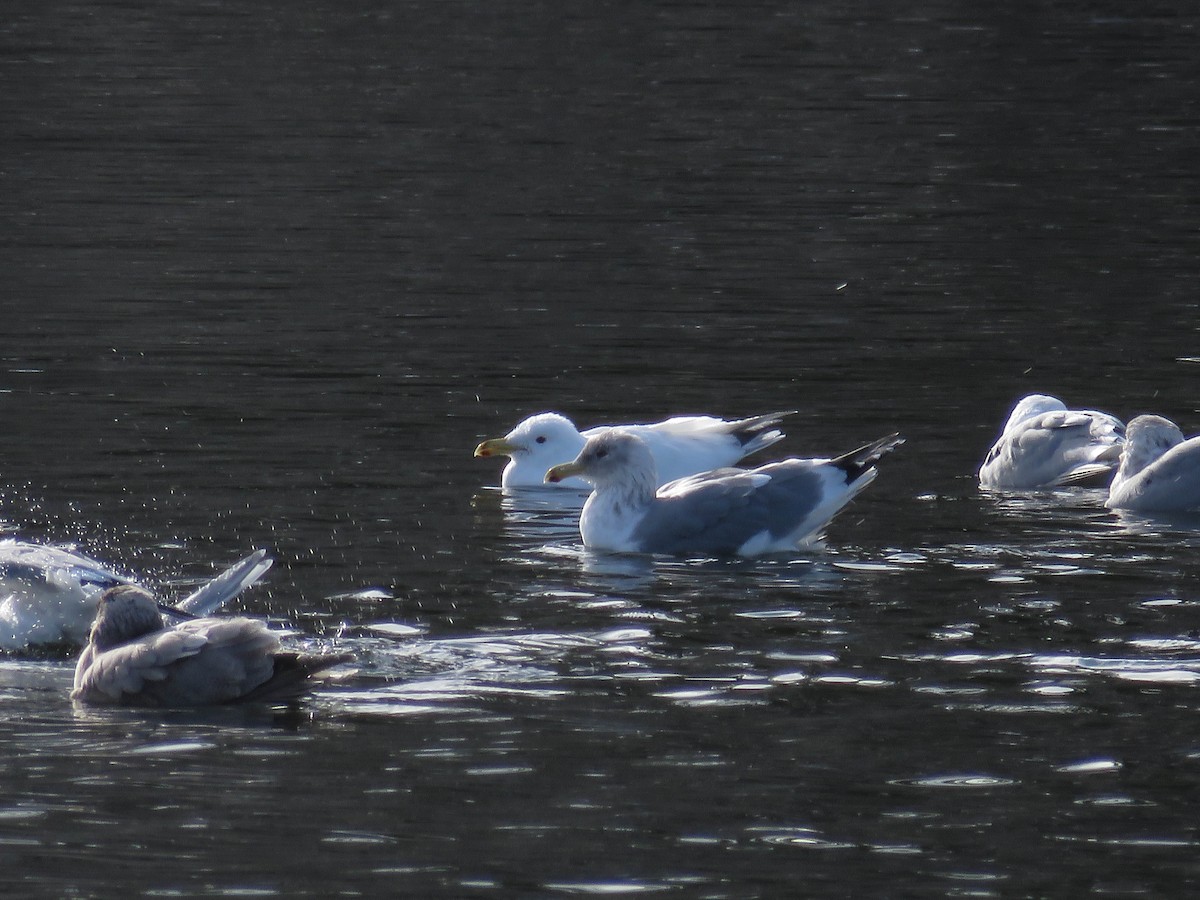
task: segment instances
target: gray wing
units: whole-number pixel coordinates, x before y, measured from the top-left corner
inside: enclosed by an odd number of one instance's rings
[[[178,609],[195,616],[207,615],[219,608],[242,591],[257,582],[273,564],[273,560],[267,557],[266,550],[259,549],[207,582],[176,605]]]
[[[789,460],[750,471],[723,469],[674,482],[665,487],[635,529],[633,536],[643,552],[671,554],[686,553],[725,555],[736,553],[749,539],[765,531],[775,538],[782,538],[801,527],[806,519],[826,505],[842,473],[821,461]]]
[[[98,654],[90,645],[78,661],[72,698],[92,703],[133,706],[185,706],[223,703],[237,700],[270,679],[274,668],[273,653],[279,648],[278,638],[262,622],[244,618],[198,619],[154,633]]]
[[[119,574],[101,562],[78,552],[48,545],[35,544],[14,540],[0,541],[0,577],[25,581],[33,583],[49,581],[57,577],[54,573],[61,572],[78,581],[81,586],[103,589],[124,583],[135,583],[132,578]]]

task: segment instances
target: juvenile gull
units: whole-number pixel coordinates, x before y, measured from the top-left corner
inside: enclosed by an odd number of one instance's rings
[[[1103,484],[1117,466],[1125,433],[1124,423],[1109,414],[1092,410],[1069,410],[1061,400],[1047,395],[1034,394],[1025,397],[1016,404],[1000,436],[988,453],[978,473],[979,484],[984,488],[994,490],[1030,490],[1094,481]]]
[[[0,651],[14,651],[49,645],[83,645],[95,614],[97,600],[104,590],[122,584],[136,584],[135,580],[86,555],[71,550],[10,539],[0,541]],[[176,608],[194,616],[210,613],[260,579],[273,563],[264,550],[258,550],[204,584],[177,604]]]
[[[1129,424],[1119,466],[1110,486],[1106,507],[1148,512],[1181,512],[1200,511],[1200,436],[1185,440],[1181,430],[1170,420],[1154,415],[1138,415]]]
[[[259,620],[247,618],[198,618],[167,626],[152,596],[137,585],[119,585],[101,594],[87,644],[77,662],[71,699],[89,704],[149,707],[176,707],[248,702],[282,702],[297,698],[309,687],[312,676],[351,658],[346,654],[310,655],[281,651],[278,636]]]
[[[897,433],[834,459],[789,459],[748,470],[725,468],[673,481],[656,490],[655,464],[646,442],[631,432],[610,430],[589,439],[575,461],[553,467],[544,475],[548,482],[583,474],[595,485],[580,514],[580,532],[585,546],[598,550],[685,555],[753,555],[790,551],[816,537],[835,515],[876,477],[875,462],[904,441]]]
[[[594,427],[580,432],[568,417],[553,412],[541,413],[524,420],[504,437],[482,441],[475,450],[475,457],[510,456],[502,475],[502,488],[511,489],[545,486],[544,473],[553,466],[574,459],[589,439],[611,428],[620,428],[633,433],[645,440],[655,461],[660,484],[732,464],[783,439],[783,433],[772,427],[796,411],[781,411],[737,420],[726,420],[709,416],[679,416],[652,424]],[[591,486],[579,476],[558,481],[555,486],[586,490]]]

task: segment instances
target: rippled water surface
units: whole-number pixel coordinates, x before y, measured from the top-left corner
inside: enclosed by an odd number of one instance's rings
[[[462,3],[27,4],[0,23],[0,259],[4,273],[0,391],[4,527],[26,539],[71,542],[177,593],[254,547],[269,547],[277,565],[237,606],[291,628],[297,641],[352,649],[358,665],[297,709],[145,713],[73,709],[70,659],[0,658],[0,887],[15,895],[800,896],[1182,896],[1200,880],[1195,798],[1200,786],[1200,522],[1114,515],[1097,490],[1002,498],[980,494],[972,474],[1016,397],[1039,390],[1125,417],[1152,410],[1200,432],[1197,12],[1188,4],[738,3]],[[909,439],[830,529],[824,550],[749,562],[615,557],[585,553],[575,531],[580,496],[502,495],[497,465],[470,452],[536,410],[560,409],[584,424],[704,411],[730,416],[793,408],[783,453],[829,456],[898,429]]]

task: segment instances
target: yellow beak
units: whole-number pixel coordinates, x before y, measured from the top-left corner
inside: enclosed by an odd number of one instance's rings
[[[483,441],[475,448],[474,456],[479,458],[497,456],[510,456],[519,448],[512,444],[505,438],[497,438]]]
[[[569,462],[554,466],[547,471],[544,478],[545,483],[557,483],[572,477],[582,475],[582,467],[573,462]]]

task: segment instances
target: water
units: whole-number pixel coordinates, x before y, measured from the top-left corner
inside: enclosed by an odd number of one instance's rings
[[[12,895],[167,895],[656,896],[1181,894],[1197,882],[1197,523],[1116,516],[1095,491],[998,500],[978,493],[972,474],[1016,396],[1038,389],[1127,417],[1152,410],[1198,432],[1196,12],[1179,2],[1130,9],[1060,3],[987,9],[959,4],[480,4],[463,1],[348,8],[339,3],[76,5],[13,11],[0,30],[3,311],[3,520],[25,538],[73,542],[177,592],[260,545],[279,561],[239,608],[357,652],[359,671],[295,711],[113,712],[71,708],[70,660],[0,660],[0,883]],[[699,411],[736,415],[796,407],[783,452],[829,455],[898,429],[910,439],[831,529],[825,552],[749,562],[612,559],[583,552],[562,500],[502,497],[497,464],[470,458],[473,445],[548,407],[590,423]]]

